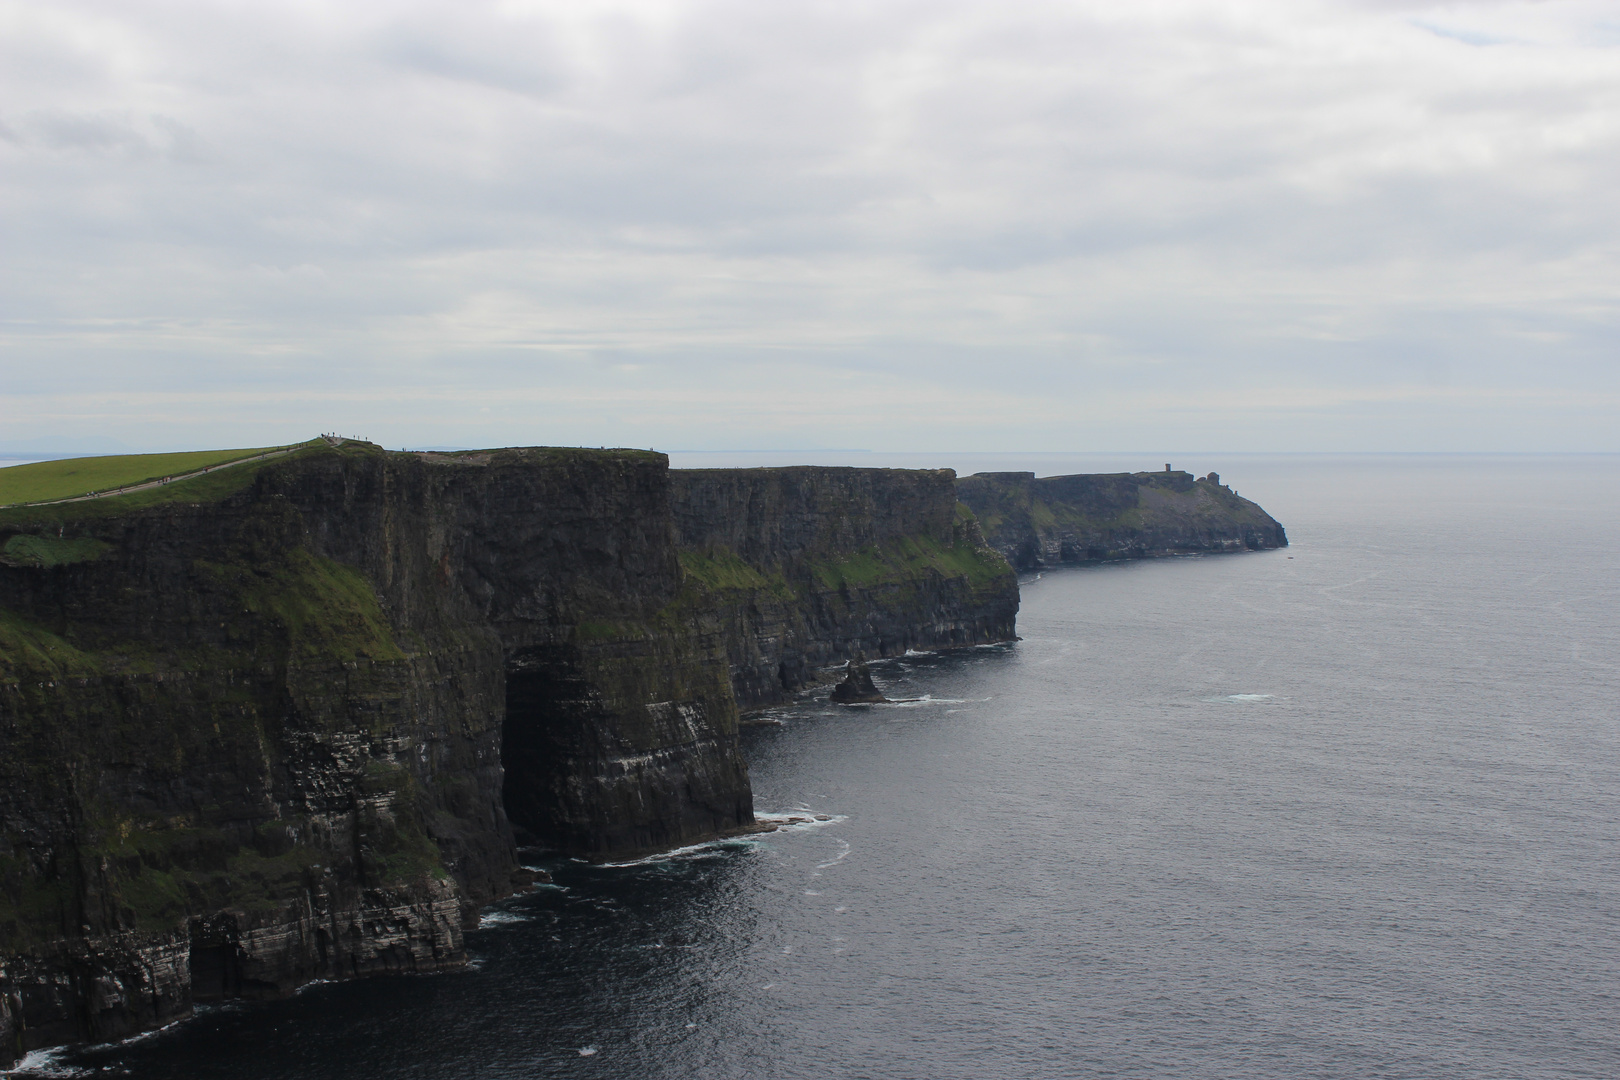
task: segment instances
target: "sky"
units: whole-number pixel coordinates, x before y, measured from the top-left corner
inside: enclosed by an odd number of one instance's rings
[[[1612,1],[1433,4],[1378,0],[763,3],[758,0],[376,3],[0,0],[0,451],[117,451],[278,444],[330,431],[396,446],[621,445],[685,451],[1266,452],[1620,452],[1620,10]]]

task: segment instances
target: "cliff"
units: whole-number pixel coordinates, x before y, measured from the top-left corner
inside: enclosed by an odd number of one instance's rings
[[[1021,571],[1059,563],[1137,558],[1183,553],[1252,550],[1287,546],[1285,529],[1256,504],[1237,495],[1213,473],[1196,480],[1186,472],[1090,474],[1037,478],[1031,472],[981,473],[957,480],[957,496],[976,514],[988,542]]]
[[[754,815],[737,738],[738,700],[771,701],[856,648],[878,653],[1011,636],[1017,583],[956,504],[949,473],[863,477],[800,474],[788,485],[756,476],[671,474],[664,456],[645,452],[536,449],[393,455],[368,444],[321,440],[284,456],[120,497],[0,510],[0,1064],[41,1045],[124,1036],[187,1014],[197,1000],[278,995],[310,980],[460,965],[463,931],[480,906],[522,884],[514,832],[533,845],[595,858],[676,846],[746,827]]]
[[[953,471],[794,467],[726,470],[677,470],[672,473],[675,524],[684,568],[711,592],[709,626],[726,654],[735,698],[746,713],[781,701],[814,679],[818,670],[860,654],[883,657],[1014,639],[1018,600],[1016,576],[1005,560],[986,544],[971,513],[957,502]]]

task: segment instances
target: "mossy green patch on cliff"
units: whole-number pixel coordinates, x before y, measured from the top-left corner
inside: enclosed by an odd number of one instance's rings
[[[826,589],[869,588],[881,585],[910,583],[931,572],[946,578],[966,579],[973,588],[988,588],[1003,584],[1012,571],[1004,559],[989,549],[963,540],[948,544],[930,536],[908,536],[854,553],[811,560],[809,570],[817,584]]]
[[[80,538],[68,539],[46,536],[21,534],[10,537],[0,548],[0,563],[12,566],[50,567],[93,561],[112,549],[110,544],[93,538]]]
[[[26,682],[29,676],[49,678],[87,676],[99,673],[100,666],[93,656],[81,650],[63,638],[13,612],[0,608],[0,682],[11,683]]]
[[[369,798],[362,802],[357,820],[362,869],[366,882],[374,886],[400,885],[429,876],[444,881],[450,877],[436,843],[427,835],[419,808],[420,790],[415,776],[404,766],[395,762],[372,760],[367,765],[358,789]]]
[[[19,949],[50,940],[75,928],[76,919],[74,890],[64,880],[43,876],[23,857],[0,853],[0,940],[9,943],[8,948]]]
[[[766,575],[732,552],[723,548],[714,548],[701,551],[684,549],[679,554],[680,565],[685,574],[707,588],[718,592],[764,590],[786,600],[794,598],[797,594],[790,584],[779,574]]]
[[[112,890],[114,900],[122,909],[122,921],[132,924],[134,929],[152,932],[161,932],[175,928],[186,917],[188,905],[188,891],[185,883],[174,874],[137,864],[132,875],[116,882]]]
[[[162,932],[173,930],[195,911],[232,907],[257,920],[274,919],[318,884],[332,852],[300,839],[311,834],[307,820],[295,818],[262,823],[247,838],[207,826],[176,825],[163,821],[102,820],[89,826],[84,853],[100,868],[104,889],[123,926],[143,931]],[[448,879],[438,847],[425,832],[416,807],[416,782],[407,770],[393,763],[372,761],[359,783],[368,795],[355,819],[360,868],[367,884],[380,888],[407,884],[425,878]],[[16,922],[36,925],[54,915],[52,893],[22,874],[17,881],[38,893],[15,896]],[[0,925],[8,913],[0,901]],[[0,864],[0,885],[7,880]]]
[[[247,612],[272,617],[286,628],[295,659],[323,659],[349,664],[358,660],[402,660],[406,658],[394,638],[371,585],[356,570],[298,547],[284,553],[271,564],[249,567],[238,562],[218,563],[197,560],[197,569],[218,584],[236,590]]]
[[[130,829],[127,824],[95,855],[106,868],[106,888],[124,923],[138,930],[160,932],[174,929],[196,910],[229,906],[261,918],[278,916],[289,902],[299,899],[318,877],[323,852],[307,844],[241,844],[235,837],[207,827],[166,827],[160,822],[156,828]],[[285,836],[285,822],[272,822],[270,831]]]
[[[1123,530],[1141,530],[1145,525],[1144,512],[1140,507],[1131,507],[1112,514],[1089,514],[1083,510],[1060,506],[1055,510],[1046,503],[1038,500],[1032,504],[1031,520],[1038,528],[1049,529],[1053,528]]]

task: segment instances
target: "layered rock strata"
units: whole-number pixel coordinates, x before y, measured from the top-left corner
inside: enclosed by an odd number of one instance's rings
[[[672,534],[665,458],[642,452],[515,451],[435,456],[391,454],[356,444],[314,447],[243,476],[218,475],[133,509],[114,500],[0,512],[0,526],[31,539],[0,573],[0,1003],[0,1059],[65,1040],[114,1038],[185,1014],[197,999],[280,994],[310,979],[432,969],[464,962],[462,930],[481,904],[510,892],[517,867],[510,816],[545,846],[583,854],[633,852],[705,838],[752,821],[751,795],[736,740],[736,711],[720,652],[696,640]]]
[[[819,671],[861,653],[882,658],[1014,639],[1018,599],[1016,576],[1004,559],[986,544],[971,513],[957,502],[953,471],[792,467],[714,470],[677,470],[672,473],[674,517],[684,567],[711,592],[713,636],[726,652],[736,701],[746,713],[777,704],[816,679]]]
[[[1287,546],[1285,529],[1256,504],[1237,495],[1213,473],[1199,480],[1184,471],[1167,471],[1162,473],[1090,474],[1036,478],[1033,472],[979,473],[957,480],[957,496],[976,514],[987,541],[1021,571],[1062,563],[1128,559],[1186,553],[1254,550]]]
[[[279,995],[307,981],[463,964],[462,934],[480,907],[522,883],[514,833],[536,846],[595,858],[654,850],[750,828],[753,802],[737,740],[738,702],[771,702],[861,648],[878,655],[1011,637],[1017,581],[956,503],[951,475],[870,470],[778,470],[672,475],[662,455],[636,451],[517,450],[393,455],[367,444],[322,440],[286,457],[109,500],[0,510],[0,1064],[42,1045],[120,1037],[186,1015],[198,1000]]]

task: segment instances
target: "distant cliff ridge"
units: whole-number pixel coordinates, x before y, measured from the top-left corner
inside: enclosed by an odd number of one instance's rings
[[[957,502],[952,474],[893,470],[714,470],[673,474],[660,453],[539,449],[398,455],[355,441],[319,440],[282,456],[96,501],[0,509],[0,1065],[38,1046],[127,1035],[188,1014],[196,1001],[282,994],[311,979],[434,969],[464,963],[462,933],[480,907],[524,882],[514,839],[592,858],[647,851],[723,835],[753,822],[751,787],[737,741],[738,710],[773,703],[860,649],[875,655],[1008,639],[1014,632],[1017,580]]]
[[[1016,576],[1000,555],[986,544],[971,513],[957,503],[953,472],[865,468],[792,467],[751,469],[677,470],[671,473],[675,524],[684,567],[711,590],[716,632],[726,652],[736,700],[745,712],[776,703],[812,679],[816,671],[863,652],[878,657],[1014,639],[1018,597]]]
[[[956,480],[957,497],[972,509],[988,542],[1021,571],[1062,563],[1138,558],[1181,553],[1254,550],[1287,546],[1285,529],[1258,505],[1237,495],[1213,473],[1199,480],[1184,471],[1090,474],[1038,478],[1031,472],[980,473]]]
[[[538,448],[393,454],[370,444],[328,437],[184,474],[142,457],[33,468],[18,502],[103,488],[94,499],[0,508],[0,1067],[28,1050],[76,1040],[119,1038],[189,1014],[195,1002],[280,995],[312,979],[446,968],[465,962],[462,935],[481,907],[533,878],[517,864],[519,844],[596,859],[646,852],[745,831],[753,824],[752,795],[738,740],[739,716],[783,701],[843,661],[1012,640],[1016,634],[1017,566],[1285,545],[1282,526],[1218,482],[1178,473],[1064,477],[816,467],[671,471],[661,453]]]

